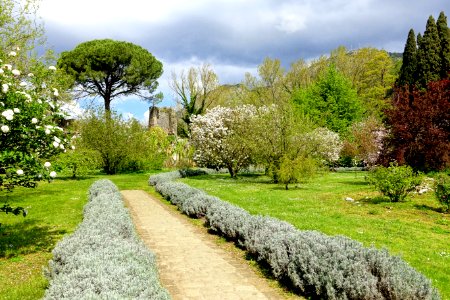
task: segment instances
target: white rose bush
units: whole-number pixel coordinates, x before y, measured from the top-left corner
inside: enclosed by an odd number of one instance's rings
[[[37,181],[45,179],[49,180],[57,175],[50,169],[51,165],[49,160],[55,155],[63,151],[70,146],[66,138],[66,134],[63,129],[57,126],[58,122],[65,116],[59,111],[56,95],[45,90],[50,88],[42,84],[44,78],[38,78],[14,68],[14,63],[7,63],[0,61],[0,86],[2,86],[0,94],[0,191],[12,191],[15,186],[32,187],[37,186]],[[26,212],[22,209],[13,209],[8,205],[0,207],[0,211],[17,214]],[[16,55],[10,53],[8,58],[14,61]],[[46,74],[50,77],[55,75]],[[49,70],[50,74],[55,72]]]

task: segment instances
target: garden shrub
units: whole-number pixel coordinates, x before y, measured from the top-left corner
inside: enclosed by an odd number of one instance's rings
[[[444,208],[445,211],[450,211],[450,176],[446,175],[441,175],[436,179],[434,187],[435,195],[437,199]]]
[[[159,282],[154,254],[149,251],[136,234],[131,220],[116,186],[110,180],[99,180],[92,185],[89,191],[89,201],[84,208],[84,219],[75,232],[58,243],[53,252],[53,258],[49,263],[46,275],[50,283],[44,299],[170,299],[166,290],[162,288]]]
[[[159,183],[163,182],[167,182],[172,181],[176,179],[181,178],[180,172],[178,171],[171,171],[173,172],[169,172],[161,173],[150,176],[149,181],[148,180],[149,185],[155,186]]]
[[[55,170],[57,170],[61,175],[70,176],[74,178],[91,174],[101,168],[101,159],[98,152],[93,150],[87,149],[77,149],[75,150],[70,150],[57,156],[54,164]]]
[[[412,168],[408,166],[399,166],[395,163],[391,163],[389,167],[382,167],[382,166],[372,169],[366,179],[370,184],[375,186],[383,195],[388,197],[393,202],[397,202],[405,199],[405,198],[410,192],[415,190],[421,183],[421,177],[415,174]]]
[[[389,255],[388,251],[362,247],[361,243],[342,236],[331,237],[316,231],[300,231],[290,224],[271,217],[253,216],[243,209],[206,194],[189,186],[175,182],[163,181],[163,179],[172,180],[180,177],[180,175],[167,173],[165,176],[153,175],[148,182],[158,182],[156,187],[166,199],[172,195],[177,195],[177,207],[185,213],[197,217],[204,215],[206,223],[211,229],[243,247],[259,261],[265,264],[277,279],[290,282],[292,286],[303,294],[312,298],[335,299],[440,299],[438,292],[431,286],[431,281],[398,257]]]
[[[180,169],[179,172],[182,178],[183,177],[191,177],[196,176],[209,174],[208,173],[206,170],[202,169],[193,169],[187,168],[185,169]]]

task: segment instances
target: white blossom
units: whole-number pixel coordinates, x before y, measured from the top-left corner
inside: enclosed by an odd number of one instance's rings
[[[12,65],[8,64],[5,64],[3,67],[9,70],[12,70]]]
[[[1,130],[4,134],[5,133],[9,132],[9,127],[7,125],[3,125],[2,127],[1,125]]]
[[[15,51],[11,51],[11,53],[10,51],[8,55],[11,56],[16,56],[17,54]]]
[[[59,147],[59,143],[55,141],[51,144],[56,148],[58,148]]]
[[[58,89],[54,88],[53,87],[53,92],[54,96],[58,97],[59,95]]]
[[[28,75],[26,76],[30,77],[34,77],[34,74],[32,73],[28,73]]]
[[[76,148],[76,147],[72,145],[71,148],[73,150],[77,149]]]
[[[33,123],[31,124],[34,124],[38,123],[38,119],[36,118],[32,118],[31,122]]]
[[[9,109],[7,110],[6,110],[2,112],[2,116],[6,118],[7,120],[11,121],[13,118],[14,113],[13,110]]]
[[[23,81],[21,82],[20,82],[19,86],[23,87],[28,85],[27,84],[27,83]]]
[[[19,70],[15,69],[13,71],[12,69],[12,74],[16,76],[19,76],[21,73]]]
[[[24,174],[24,171],[22,169],[18,169],[16,172],[19,176]]]
[[[20,113],[20,109],[16,108],[13,109],[14,113]]]
[[[61,141],[58,137],[54,136],[54,140],[58,143],[61,143]]]
[[[48,136],[51,132],[51,130],[47,128],[46,130],[45,128],[45,132]]]
[[[55,178],[57,174],[56,173],[55,171],[51,171],[53,172],[49,172],[51,173],[49,174],[51,178]]]
[[[0,74],[4,74],[3,68],[2,70],[0,67]]]
[[[60,144],[59,147],[60,149],[64,150],[65,148],[63,144]]]
[[[44,167],[49,168],[51,165],[51,163],[49,162],[45,162],[44,165]]]
[[[56,67],[52,65],[47,68],[50,70],[55,71],[56,69]]]
[[[2,91],[3,93],[7,93],[9,89],[9,85],[7,83],[3,83],[5,84],[2,84]]]

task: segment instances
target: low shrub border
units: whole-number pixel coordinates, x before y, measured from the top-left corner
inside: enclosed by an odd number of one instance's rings
[[[154,253],[150,252],[136,234],[130,217],[127,210],[123,204],[122,197],[116,186],[110,180],[99,180],[92,185],[89,190],[89,201],[84,208],[84,219],[75,232],[58,243],[53,252],[53,257],[45,274],[49,280],[50,284],[43,299],[170,299],[169,295],[159,282]]]
[[[194,218],[204,217],[207,225],[214,231],[234,241],[269,267],[272,273],[277,279],[289,282],[304,295],[314,298],[339,299],[440,299],[438,292],[432,286],[430,280],[409,265],[399,257],[390,255],[387,251],[364,247],[361,243],[343,236],[331,237],[316,231],[300,231],[290,224],[271,217],[250,215],[247,211],[182,183],[172,181],[194,172],[183,172],[175,171],[151,176],[148,182],[166,199],[177,206],[184,213]]]

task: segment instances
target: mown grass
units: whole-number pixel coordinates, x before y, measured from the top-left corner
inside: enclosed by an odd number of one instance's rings
[[[107,176],[103,175],[91,176],[76,180],[71,180],[63,178],[59,178],[50,183],[42,182],[36,189],[17,188],[11,193],[1,192],[0,197],[0,204],[7,202],[12,206],[19,206],[26,207],[29,213],[27,217],[0,214],[0,267],[0,299],[41,299],[48,283],[42,274],[43,268],[51,258],[51,251],[57,242],[66,234],[73,232],[82,219],[82,209],[87,201],[87,192],[91,184],[98,179],[106,178],[111,180],[121,189],[134,189],[151,190],[147,183],[150,173],[142,173]]]
[[[186,183],[243,208],[254,214],[269,215],[289,222],[303,230],[317,230],[330,235],[343,235],[359,241],[368,246],[373,245],[378,248],[387,248],[390,253],[401,256],[414,267],[433,281],[433,285],[439,289],[443,299],[450,299],[450,242],[450,214],[443,214],[432,192],[421,195],[411,195],[404,202],[392,203],[378,195],[364,180],[365,172],[341,172],[324,174],[309,183],[293,186],[287,192],[282,185],[271,184],[269,178],[261,175],[249,174],[233,180],[226,174],[209,175],[181,179]],[[346,197],[354,198],[354,202],[346,201]]]

